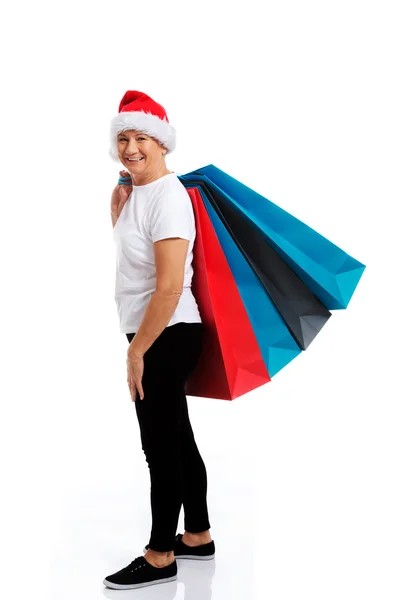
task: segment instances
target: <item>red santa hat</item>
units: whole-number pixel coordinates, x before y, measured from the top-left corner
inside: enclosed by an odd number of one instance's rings
[[[132,90],[128,90],[124,95],[120,103],[118,110],[119,114],[111,120],[110,129],[110,145],[109,154],[115,161],[119,161],[117,146],[117,135],[124,130],[135,129],[144,133],[154,138],[167,149],[167,154],[173,151],[176,146],[176,132],[169,122],[165,109],[146,94],[142,92]]]

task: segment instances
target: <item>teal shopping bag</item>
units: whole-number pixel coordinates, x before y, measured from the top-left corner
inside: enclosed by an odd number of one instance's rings
[[[346,309],[366,266],[348,254],[332,242],[286,211],[213,165],[209,165],[179,177],[184,181],[199,177],[209,186],[235,207],[253,224],[257,227],[268,242],[328,309]]]

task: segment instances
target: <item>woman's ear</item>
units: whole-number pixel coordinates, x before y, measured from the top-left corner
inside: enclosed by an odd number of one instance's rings
[[[159,144],[161,151],[161,153],[164,157],[167,154],[168,150],[167,148],[160,143]]]

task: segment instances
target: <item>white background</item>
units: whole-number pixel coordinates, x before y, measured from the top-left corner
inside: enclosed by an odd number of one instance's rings
[[[109,124],[126,89],[145,91],[165,107],[178,135],[177,149],[168,159],[167,166],[179,174],[212,163],[283,207],[368,266],[346,311],[337,311],[311,346],[263,387],[232,402],[189,397],[190,416],[209,475],[209,509],[217,553],[214,571],[202,573],[183,565],[174,593],[165,590],[173,583],[123,594],[136,598],[237,599],[412,599],[414,588],[412,319],[412,224],[409,214],[413,200],[413,21],[409,2],[327,1],[258,2],[127,2],[23,3],[3,8],[1,31],[2,77],[2,218],[1,223],[2,288],[1,303],[2,587],[6,597],[49,598],[117,598],[100,581],[139,554],[149,535],[148,472],[140,445],[138,425],[126,384],[126,336],[120,333],[113,296],[115,260],[109,205],[120,167],[108,157]]]

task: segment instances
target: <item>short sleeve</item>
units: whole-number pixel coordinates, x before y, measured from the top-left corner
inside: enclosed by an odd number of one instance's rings
[[[174,237],[182,238],[191,241],[194,229],[194,215],[191,200],[186,191],[182,194],[167,193],[158,199],[151,216],[149,229],[152,242],[156,242],[163,239]]]

